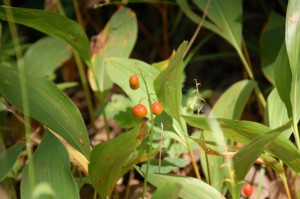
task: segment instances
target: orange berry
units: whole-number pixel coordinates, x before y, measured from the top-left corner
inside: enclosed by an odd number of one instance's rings
[[[138,89],[140,87],[139,78],[137,75],[133,75],[131,76],[130,76],[129,80],[130,88],[134,90]]]
[[[246,184],[243,186],[243,190],[244,194],[248,197],[251,196],[251,195],[253,191],[253,186],[250,184]]]
[[[154,103],[153,103],[151,107],[152,107],[152,110],[153,114],[158,115],[160,115],[162,113],[163,109],[163,107],[161,103],[157,102],[156,102]]]
[[[143,118],[147,115],[147,111],[146,107],[142,104],[139,104],[135,106],[134,107],[132,111],[132,115],[133,113],[134,117],[139,118]]]

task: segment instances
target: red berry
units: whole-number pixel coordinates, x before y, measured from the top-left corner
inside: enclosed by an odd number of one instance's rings
[[[163,107],[161,103],[157,102],[156,102],[152,104],[152,110],[153,114],[158,115],[160,115],[162,113],[163,109]]]
[[[253,186],[250,184],[245,184],[243,187],[243,191],[246,196],[248,197],[252,194],[253,190]]]
[[[135,90],[139,88],[140,87],[139,78],[137,75],[132,75],[131,77],[130,75],[129,82],[131,89]]]
[[[134,117],[139,118],[144,118],[146,116],[147,112],[147,111],[146,107],[142,104],[139,104],[137,105],[133,108],[132,113],[134,116]]]

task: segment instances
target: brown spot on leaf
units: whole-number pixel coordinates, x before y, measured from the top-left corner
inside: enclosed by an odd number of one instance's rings
[[[103,178],[99,178],[101,179],[97,179],[94,181],[98,184],[100,184],[104,181]]]
[[[147,127],[145,123],[146,122],[143,122],[140,127],[139,131],[136,137],[137,140],[143,140],[146,136],[148,132]]]

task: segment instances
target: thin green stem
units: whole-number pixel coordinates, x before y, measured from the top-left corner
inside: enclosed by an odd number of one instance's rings
[[[104,123],[105,130],[107,138],[107,140],[110,140],[110,132],[108,124],[107,116],[105,110],[105,104],[101,91],[100,91],[98,92],[97,92],[100,104],[101,109],[102,107],[102,112]],[[97,85],[99,84],[97,83],[96,83]]]
[[[191,159],[192,163],[197,179],[201,180],[201,176],[199,172],[197,164],[192,150],[190,144],[189,140],[186,136],[186,142],[187,146]]]
[[[260,170],[259,179],[259,181],[257,189],[257,198],[260,198],[261,193],[263,184],[264,182],[263,183],[264,179],[265,173],[265,168],[263,165]]]
[[[143,188],[142,199],[146,198],[145,197],[147,185],[148,174],[149,172],[149,168],[151,156],[151,151],[153,143],[153,132],[154,124],[153,120],[154,118],[153,113],[151,107],[151,95],[149,91],[148,86],[146,82],[145,78],[141,72],[140,70],[140,74],[143,80],[145,86],[148,99],[148,101],[150,109],[150,117],[151,125],[150,129],[149,134],[150,143],[148,147],[148,156],[146,168],[144,179],[144,184]]]
[[[85,72],[83,63],[78,53],[73,49],[73,52],[75,60],[79,73],[80,78],[82,85],[86,98],[87,105],[88,111],[92,126],[96,125],[95,124],[94,119],[94,114],[92,99],[88,84],[88,83]],[[60,0],[56,0],[56,3],[58,7],[59,13],[64,16],[66,16]]]
[[[23,111],[24,111],[24,123],[25,127],[26,145],[26,150],[28,158],[28,165],[29,179],[30,193],[32,193],[34,187],[35,181],[34,171],[32,158],[32,154],[31,135],[30,114],[28,98],[27,86],[26,85],[26,80],[24,64],[22,57],[22,52],[16,26],[13,21],[13,14],[11,10],[7,8],[6,16],[7,14],[9,28],[12,36],[13,44],[17,60],[18,72],[20,83],[21,94]],[[9,0],[5,0],[3,5],[10,6],[10,2]]]
[[[186,49],[184,53],[183,58],[186,56],[194,42],[201,29],[201,27],[202,27],[206,17],[210,3],[210,0],[208,0],[208,1],[204,10],[203,15],[199,23],[199,24],[196,29]]]
[[[93,199],[97,199],[97,195],[98,195],[96,190],[94,190],[94,192]]]
[[[255,79],[253,73],[249,64],[246,60],[244,55],[243,54],[240,50],[237,50],[239,56],[243,64],[250,79],[255,81]],[[266,107],[266,101],[257,83],[254,88],[255,93],[258,99],[258,100],[264,110]]]
[[[65,12],[62,5],[60,0],[55,0],[58,10],[61,15],[66,16]]]
[[[78,69],[82,85],[86,98],[87,105],[88,111],[92,126],[94,126],[95,122],[94,121],[94,116],[93,111],[94,113],[93,107],[91,93],[89,89],[88,82],[86,77],[86,73],[85,72],[83,63],[78,53],[74,50],[73,49],[74,56]]]

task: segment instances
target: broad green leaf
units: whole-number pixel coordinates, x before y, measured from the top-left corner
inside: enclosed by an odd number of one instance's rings
[[[262,69],[263,73],[268,80],[273,84],[275,84],[274,79],[274,69],[275,71],[274,63],[283,41],[284,41],[285,21],[284,17],[280,15],[275,12],[271,12],[269,16],[268,20],[261,34],[260,41],[260,49],[261,61]]]
[[[226,40],[238,50],[241,48],[242,40],[242,16],[243,12],[242,5],[242,0],[214,0],[210,2],[209,8],[207,14],[208,18],[212,21],[215,27],[210,29],[222,37]],[[208,1],[198,0],[193,0],[196,6],[203,11]]]
[[[135,13],[128,8],[120,7],[117,11],[111,18],[103,30],[96,36],[92,38],[93,45],[93,49],[92,62],[97,74],[93,74],[97,80],[100,91],[103,92],[111,88],[112,82],[107,74],[104,64],[104,59],[108,57],[123,57],[125,58],[129,56],[134,46],[137,36],[137,22]]]
[[[171,57],[168,67],[163,71],[159,75],[155,80],[154,83],[155,90],[160,102],[164,105],[164,111],[174,118],[179,122],[181,121],[181,115],[180,117],[181,112],[182,90],[182,76],[184,68],[183,59],[183,55],[187,46],[187,42],[183,42],[178,49],[175,55]]]
[[[210,199],[224,199],[226,198],[215,189],[202,181],[195,178],[183,176],[173,175],[155,174],[149,173],[148,176],[148,181],[153,185],[159,189],[167,183],[176,183],[180,184],[182,188],[181,189],[178,196],[184,199],[197,199],[201,198]],[[136,169],[142,176],[143,174],[137,166]]]
[[[249,80],[243,80],[234,84],[229,88],[225,91],[215,104],[210,114],[210,117],[218,117],[232,119],[238,119],[240,118],[247,103],[250,95],[252,92],[256,83],[255,81]]]
[[[106,70],[109,76],[116,84],[122,88],[125,93],[129,96],[133,104],[137,104],[140,102],[148,107],[148,103],[146,99],[148,98],[146,91],[145,82],[147,85],[150,93],[155,93],[153,86],[153,81],[158,75],[160,72],[146,63],[138,60],[133,59],[117,58],[105,58],[105,64]],[[138,74],[140,81],[140,88],[136,90],[132,90],[129,85],[129,77],[134,74]],[[146,82],[143,81],[141,75],[145,78]],[[144,98],[145,100],[140,101]],[[150,112],[148,108],[148,113]]]
[[[188,0],[176,0],[181,10],[195,23],[199,24],[201,22],[202,18],[191,9],[189,5]],[[204,27],[218,34],[220,34],[220,30],[218,30],[218,27],[217,27],[212,23],[206,20],[204,20],[203,24],[203,28]],[[223,37],[222,35],[219,36]]]
[[[73,147],[84,154],[88,159],[90,152],[90,147],[88,135],[84,122],[78,109],[71,100],[52,83],[45,78],[29,74],[25,74],[26,82],[21,82],[27,86],[29,109],[30,116],[48,127],[60,135]],[[3,66],[0,66],[0,93],[14,106],[20,111],[23,111],[19,76],[17,70]]]
[[[276,129],[270,131],[257,137],[254,139],[240,150],[235,156],[234,154],[233,160],[235,173],[235,177],[237,182],[241,182],[245,177],[249,170],[256,160],[267,147],[283,132],[289,128],[290,128],[291,124],[291,122],[288,123]],[[241,191],[242,186],[239,186],[239,187]]]
[[[281,126],[289,121],[289,117],[288,116],[286,107],[280,98],[276,88],[274,88],[272,92],[268,95],[266,111],[268,121],[267,122],[271,129],[273,129],[277,128]],[[292,132],[292,128],[288,129],[283,133],[282,134],[287,138],[289,138]]]
[[[22,142],[22,143],[15,144],[15,145],[4,151],[0,153],[0,182],[4,179],[12,167],[22,151],[22,150],[25,145],[26,144]]]
[[[274,75],[276,87],[279,95],[282,101],[284,102],[288,112],[288,116],[292,116],[292,107],[290,98],[290,94],[292,81],[292,74],[286,50],[285,44],[283,43],[280,50],[275,63],[275,73]]]
[[[142,123],[130,131],[123,134],[105,143],[101,143],[95,146],[91,154],[90,163],[88,167],[90,179],[93,186],[98,192],[102,198],[106,198],[110,196],[114,188],[117,181],[127,170],[123,170],[128,168],[127,162],[131,155],[141,143],[147,133],[147,129],[144,123]]]
[[[215,117],[231,119],[238,119],[240,118],[247,103],[249,97],[253,90],[256,83],[250,80],[243,80],[236,83],[226,90],[218,100],[215,104],[210,113],[210,117]],[[209,165],[212,172],[210,174],[212,185],[215,188],[220,191],[224,188],[223,183],[226,174],[224,169],[227,168],[220,169],[224,162],[224,158],[217,156],[208,156]],[[206,142],[212,142],[216,143],[216,147],[213,147],[213,150],[218,150],[215,148],[219,146],[224,146],[224,140],[223,136],[217,136],[213,133],[207,131],[203,131],[204,138]],[[205,173],[208,179],[206,158],[205,157],[205,153],[201,153],[201,163]]]
[[[300,45],[299,47],[300,40],[300,6],[299,1],[295,0],[290,0],[288,4],[287,12],[286,17],[286,27],[285,38],[287,53],[289,60],[292,74],[292,78],[290,96],[291,99],[293,119],[295,123],[299,123],[298,122],[300,115],[300,107],[299,103],[300,97]]]
[[[223,132],[225,137],[244,144],[248,144],[251,140],[272,130],[268,127],[259,123],[247,121],[238,121],[226,119],[218,119],[219,124]],[[300,165],[300,154],[296,147],[294,146],[292,142],[287,139],[284,136],[280,135],[274,140],[274,142],[268,146],[267,151],[274,155],[281,160],[296,172],[300,172],[299,163]],[[211,131],[209,124],[213,118],[208,118],[200,116],[183,116],[187,123],[192,126],[206,130]],[[285,154],[289,154],[288,156]]]
[[[182,185],[176,182],[167,182],[159,188],[152,196],[151,198],[154,199],[164,199],[162,198],[169,199],[177,199],[182,187]]]
[[[0,6],[0,18],[3,20],[8,20],[6,13],[13,13],[13,22],[27,26],[33,28],[51,36],[65,40],[69,44],[75,49],[86,62],[90,67],[90,55],[89,42],[87,37],[84,31],[79,24],[74,21],[67,18],[59,14],[42,10],[35,9],[21,8],[10,7],[4,6]]]
[[[54,198],[60,199],[61,198],[70,198],[79,199],[79,191],[72,175],[71,170],[68,153],[63,144],[53,134],[46,130],[41,143],[35,152],[32,160],[33,166],[35,187],[40,185],[40,183],[47,183],[51,188],[54,192],[55,196]],[[30,190],[30,185],[29,180],[32,180],[31,175],[29,177],[28,164],[23,172],[21,183],[21,197],[24,199],[29,199],[34,198]]]
[[[71,48],[65,42],[60,39],[58,39],[51,37],[46,37],[39,40],[32,45],[25,53],[23,58],[24,62],[25,71],[28,73],[40,76],[45,76],[53,73],[56,68],[60,66],[71,57],[72,53]]]
[[[35,199],[47,198],[48,199],[54,199],[55,197],[55,193],[50,184],[46,182],[41,182],[35,186],[32,194],[32,198]]]

